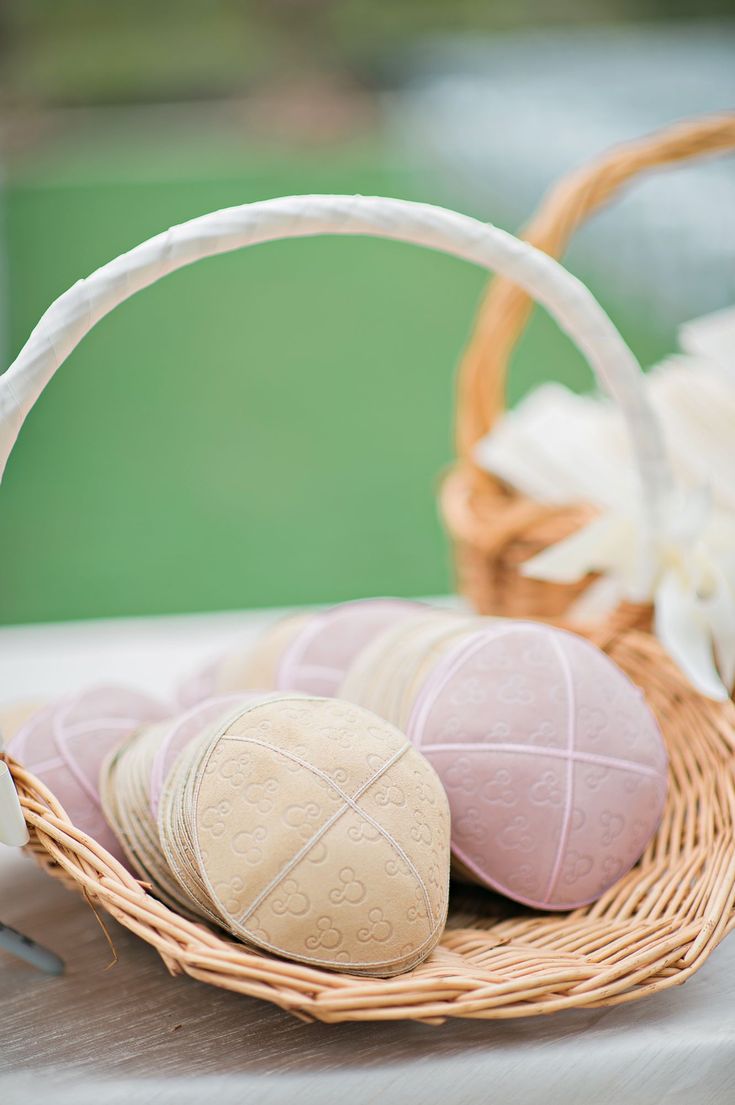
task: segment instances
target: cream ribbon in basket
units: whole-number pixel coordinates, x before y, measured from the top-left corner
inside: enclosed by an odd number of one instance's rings
[[[665,497],[652,539],[653,557],[642,572],[637,551],[650,532],[638,493],[629,441],[617,411],[600,397],[578,396],[557,385],[541,386],[504,418],[478,446],[477,459],[486,468],[535,500],[559,505],[585,501],[600,508],[600,516],[579,531],[526,562],[522,570],[530,577],[561,583],[577,582],[591,572],[602,574],[575,603],[571,615],[579,622],[599,620],[622,600],[653,602],[655,634],[698,690],[715,699],[725,699],[735,679],[735,309],[689,323],[679,333],[683,355],[671,358],[652,370],[644,384],[662,425],[678,487]]]

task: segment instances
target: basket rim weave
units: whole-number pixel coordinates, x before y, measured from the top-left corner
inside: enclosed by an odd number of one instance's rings
[[[434,1024],[453,1017],[496,1019],[546,1014],[569,1008],[621,1004],[686,981],[735,924],[735,704],[709,702],[687,687],[656,641],[643,632],[627,631],[598,643],[646,692],[663,731],[670,758],[670,788],[663,823],[640,863],[595,904],[565,915],[539,915],[518,909],[514,915],[496,920],[482,907],[455,913],[436,951],[418,968],[388,980],[343,975],[257,953],[181,916],[164,906],[95,842],[75,828],[53,795],[35,777],[8,759],[31,835],[31,849],[47,869],[80,889],[88,899],[156,948],[169,970],[236,992],[267,1000],[304,1019],[329,1022],[413,1019]],[[15,363],[13,379],[4,378],[2,451],[6,456],[26,414],[46,381],[95,320],[128,295],[184,263],[237,245],[247,227],[248,243],[258,239],[248,221],[255,207],[222,212],[174,229],[98,271],[93,282],[81,282],[48,313]],[[303,220],[308,208],[312,218],[329,202],[332,217],[343,222],[359,215],[367,201],[302,196],[298,201],[270,201],[257,209],[266,226],[276,210],[295,233],[308,233]],[[524,276],[546,274],[548,306],[564,282],[541,259],[513,246],[507,255],[525,259]],[[418,204],[412,215],[426,242],[433,245],[439,214]],[[397,238],[395,218],[407,209],[402,201],[383,201],[380,228],[384,236]],[[614,329],[605,331],[611,359],[625,362],[627,350]],[[579,333],[590,333],[591,307],[577,299]],[[453,215],[451,224],[468,229],[468,244],[481,233],[471,221]],[[508,251],[508,242],[496,232],[495,247]],[[86,295],[95,290],[94,313]],[[64,341],[57,349],[48,335]]]
[[[458,369],[455,427],[456,461],[441,485],[441,509],[445,525],[454,543],[459,588],[480,612],[519,617],[562,618],[593,577],[571,584],[552,583],[526,578],[519,570],[520,564],[574,533],[590,517],[591,507],[579,502],[562,508],[532,501],[477,464],[474,449],[505,411],[505,381],[513,353],[534,308],[525,291],[501,274],[490,281]],[[637,140],[622,144],[561,178],[548,193],[523,232],[524,239],[555,258],[561,258],[575,231],[640,176],[698,158],[735,151],[735,113],[724,113],[681,121]],[[651,627],[651,607],[626,602],[610,616],[612,623]]]
[[[735,150],[735,111],[681,121],[640,138],[616,146],[562,177],[543,198],[535,214],[520,233],[523,240],[558,260],[562,257],[576,230],[619,196],[640,177],[696,159],[730,153]],[[488,433],[505,411],[505,388],[510,360],[529,320],[534,305],[527,293],[509,278],[501,274],[490,278],[458,369],[455,438],[458,462],[467,465],[480,480],[501,483],[474,461],[474,447]]]
[[[363,978],[302,965],[253,951],[204,926],[181,917],[161,903],[97,843],[74,827],[57,800],[39,780],[7,756],[31,836],[30,849],[49,872],[70,884],[157,950],[170,972],[271,1002],[305,1021],[342,1022],[410,1019],[438,1025],[450,1018],[503,1019],[546,1014],[572,1008],[621,1004],[682,983],[696,971],[735,924],[735,703],[715,703],[682,686],[676,670],[651,635],[628,630],[602,643],[611,657],[644,687],[664,733],[670,757],[670,790],[661,827],[639,864],[595,904],[566,914],[540,914],[518,908],[517,915],[496,919],[481,908],[468,911],[465,900],[429,959],[413,970],[390,979]],[[466,891],[480,902],[489,900],[481,890]]]

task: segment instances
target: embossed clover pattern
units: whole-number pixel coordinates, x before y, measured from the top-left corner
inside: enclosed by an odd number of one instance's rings
[[[513,870],[508,878],[509,885],[521,893],[530,893],[534,891],[537,883],[537,877],[533,868],[530,864],[519,864]]]
[[[268,944],[272,943],[270,932],[264,927],[258,914],[251,914],[248,920],[247,930],[255,940]]]
[[[563,880],[567,885],[571,885],[580,879],[586,877],[592,869],[593,865],[593,860],[592,856],[585,854],[581,854],[577,849],[570,849],[565,856],[562,876]]]
[[[225,882],[220,882],[215,884],[215,889],[220,899],[228,910],[233,914],[240,909],[243,895],[245,890],[245,885],[243,880],[240,876],[235,876]]]
[[[301,916],[307,913],[310,907],[310,902],[308,896],[301,888],[298,882],[292,878],[287,878],[279,886],[277,895],[273,899],[271,906],[272,912],[279,916],[290,914],[294,916]]]
[[[263,845],[267,837],[267,831],[265,826],[260,825],[250,830],[241,830],[232,837],[232,847],[234,852],[244,858],[245,862],[251,865],[256,865],[262,862],[264,855]]]
[[[529,830],[530,826],[527,818],[522,815],[516,815],[497,836],[497,843],[502,849],[515,850],[526,853],[533,851],[534,845],[533,838]]]
[[[588,789],[594,791],[598,790],[603,783],[608,779],[609,773],[609,769],[605,767],[594,767],[585,773],[584,777],[584,781]]]
[[[334,924],[331,917],[322,914],[316,922],[316,932],[307,935],[304,942],[307,949],[312,950],[320,949],[335,950],[343,940],[343,934]]]
[[[511,727],[507,722],[501,721],[495,721],[492,725],[489,731],[489,739],[492,741],[501,741],[509,739],[511,735]]]
[[[323,840],[318,840],[310,849],[307,854],[306,858],[308,862],[314,865],[319,865],[325,862],[328,856],[328,850]]]
[[[497,697],[499,702],[509,705],[530,705],[535,699],[535,692],[529,679],[519,672],[512,672],[497,686]]]
[[[385,867],[386,873],[392,877],[399,875],[404,876],[409,875],[409,868],[405,861],[399,857],[395,856],[388,859],[385,863]]]
[[[376,773],[380,771],[385,762],[385,757],[373,751],[367,754],[366,758],[367,766],[372,773]]]
[[[411,922],[418,920],[424,920],[427,916],[426,903],[420,890],[417,886],[416,897],[414,903],[407,908],[406,915],[407,919]]]
[[[609,846],[613,841],[619,837],[623,830],[625,825],[625,818],[620,814],[606,809],[601,812],[599,820],[604,829],[601,839],[603,845]]]
[[[326,728],[322,730],[324,734],[334,745],[342,750],[350,750],[353,746],[354,736],[347,727],[335,726],[328,729]]]
[[[432,806],[436,806],[436,798],[434,790],[427,781],[420,779],[415,786],[414,791],[416,798],[419,803]]]
[[[579,807],[576,806],[572,808],[570,824],[572,830],[576,831],[582,828],[586,823],[587,819],[585,811]]]
[[[385,918],[383,911],[380,907],[374,907],[368,911],[368,924],[364,927],[360,928],[357,933],[357,939],[363,943],[374,941],[381,943],[388,941],[391,937],[393,932],[393,928],[389,921]]]
[[[394,784],[386,783],[381,785],[376,789],[374,797],[377,804],[384,807],[391,805],[402,807],[406,805],[406,800],[405,795],[402,789]]]
[[[437,854],[434,850],[432,853],[432,859],[427,869],[427,873],[426,880],[429,885],[440,890],[442,885],[441,870]]]
[[[529,743],[542,746],[551,747],[557,746],[560,740],[558,731],[554,725],[548,720],[544,720],[537,724],[529,735]]]
[[[512,777],[510,772],[504,768],[495,770],[493,775],[484,782],[481,793],[482,799],[491,804],[501,804],[507,807],[517,804],[517,796],[512,784]]]
[[[468,756],[459,754],[450,764],[445,773],[448,784],[455,790],[460,790],[464,793],[470,795],[476,792],[478,783],[476,773]]]
[[[536,805],[543,805],[560,806],[563,799],[563,789],[560,781],[554,772],[548,771],[542,773],[538,780],[530,788],[529,795],[532,802]]]
[[[425,815],[421,809],[415,809],[413,812],[414,816],[410,834],[413,840],[419,843],[430,845],[433,839],[433,835],[431,827]]]
[[[238,789],[242,787],[248,777],[252,764],[252,756],[248,750],[244,750],[239,753],[237,757],[226,760],[221,766],[219,771],[220,777],[229,782],[233,788]]]
[[[459,838],[468,842],[473,842],[480,845],[485,839],[487,835],[487,827],[481,818],[479,809],[475,806],[469,806],[464,809],[461,815],[457,820],[457,830]]]
[[[329,894],[330,901],[336,904],[348,903],[354,905],[361,903],[365,899],[367,892],[365,885],[357,877],[353,867],[343,867],[339,873],[339,885],[331,890]]]
[[[471,675],[459,682],[452,692],[450,698],[451,704],[458,707],[465,706],[480,706],[487,700],[487,692],[484,683],[478,676]]]
[[[361,817],[358,822],[350,825],[347,832],[350,839],[356,842],[374,842],[379,838],[380,833],[376,826]]]
[[[283,767],[290,773],[296,775],[300,774],[303,770],[303,763],[298,760],[307,761],[309,753],[307,746],[302,743],[291,746],[289,750],[292,754],[294,758],[290,756],[283,756]]]
[[[618,877],[622,870],[623,864],[620,858],[613,856],[606,856],[602,865],[602,872],[605,878],[606,883]]]
[[[287,807],[283,814],[285,823],[296,830],[304,840],[308,840],[314,833],[320,820],[321,812],[319,805],[314,802],[307,802],[302,804],[293,804]]]
[[[608,726],[608,718],[605,712],[598,707],[583,705],[578,712],[577,720],[578,732],[580,736],[594,743],[598,742]]]
[[[231,811],[231,803],[226,800],[222,800],[215,805],[207,807],[202,813],[202,826],[210,831],[213,837],[219,837],[225,832],[225,819]]]
[[[614,724],[616,729],[629,749],[634,749],[638,742],[639,732],[634,720],[624,711],[618,710],[614,716]]]
[[[246,801],[253,805],[259,813],[264,814],[271,812],[274,808],[274,797],[278,790],[278,786],[277,782],[274,778],[270,778],[261,783],[251,783],[245,789],[244,794]]]

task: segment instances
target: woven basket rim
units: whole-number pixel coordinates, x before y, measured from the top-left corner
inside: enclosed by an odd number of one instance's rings
[[[490,283],[460,365],[457,387],[456,430],[457,459],[442,484],[441,505],[444,523],[454,543],[459,588],[480,613],[560,620],[582,595],[593,576],[570,583],[553,583],[527,578],[520,570],[521,564],[575,533],[596,511],[587,503],[552,506],[534,501],[478,465],[474,447],[492,428],[505,409],[504,390],[509,361],[530,317],[532,304],[525,292],[505,277],[497,275]],[[525,228],[523,238],[554,257],[561,258],[575,231],[640,177],[698,158],[735,151],[735,111],[685,120],[614,148],[563,176],[550,190]],[[623,625],[652,627],[652,611],[649,603],[637,606],[625,601],[598,628],[603,636]]]
[[[685,686],[654,638],[638,631],[624,631],[606,645],[610,656],[645,686],[666,738],[671,762],[670,794],[662,826],[639,865],[593,905],[565,914],[538,914],[519,908],[518,915],[496,920],[468,915],[462,894],[465,924],[450,923],[437,949],[421,967],[390,979],[363,978],[302,965],[252,950],[167,908],[99,845],[75,827],[45,785],[6,755],[31,835],[31,849],[44,866],[157,949],[169,971],[276,1004],[301,1019],[329,1022],[413,1019],[437,1025],[450,1018],[501,1019],[547,1014],[571,1008],[621,1004],[679,984],[697,970],[735,922],[735,704],[710,702]]]
[[[563,915],[522,914],[490,923],[470,916],[462,927],[451,925],[428,960],[410,972],[387,980],[345,975],[294,963],[249,949],[180,916],[159,902],[99,845],[74,826],[59,803],[38,779],[7,757],[32,838],[30,847],[48,870],[80,889],[88,899],[156,948],[168,969],[226,989],[270,1001],[302,1019],[330,1022],[413,1019],[435,1025],[453,1017],[496,1019],[548,1014],[565,1009],[620,1004],[681,984],[697,970],[735,923],[735,705],[705,700],[685,684],[672,662],[649,634],[627,629],[605,635],[604,649],[647,692],[666,739],[670,760],[670,788],[663,823],[640,863],[594,905]],[[162,272],[166,263],[158,256],[156,263]]]
[[[544,197],[520,237],[557,260],[562,258],[572,237],[582,225],[615,200],[638,178],[696,159],[735,152],[735,111],[685,119],[641,137],[615,146],[562,176]],[[481,479],[496,481],[474,461],[475,446],[493,427],[505,410],[505,387],[510,359],[529,321],[533,304],[528,294],[508,277],[499,273],[490,279],[458,368],[455,434],[457,457]]]

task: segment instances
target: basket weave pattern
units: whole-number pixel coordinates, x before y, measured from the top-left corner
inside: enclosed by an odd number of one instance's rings
[[[640,863],[594,905],[565,915],[537,915],[477,889],[454,889],[447,931],[428,961],[390,981],[342,975],[260,954],[168,909],[96,843],[75,828],[51,792],[17,764],[9,761],[32,837],[30,848],[43,865],[157,949],[170,971],[273,1002],[299,1017],[324,1021],[414,1019],[437,1024],[449,1017],[505,1018],[548,1013],[572,1007],[622,1003],[686,981],[735,923],[735,704],[710,702],[688,687],[653,637],[646,633],[609,624],[595,639],[644,691],[659,720],[670,757],[670,787],[663,823]],[[49,379],[87,331],[115,305],[178,267],[217,253],[279,238],[324,233],[376,234],[444,250],[512,276],[555,314],[601,376],[621,381],[618,395],[630,416],[646,419],[635,359],[589,292],[553,262],[502,232],[441,209],[372,197],[291,197],[217,212],[166,231],[76,284],[48,310],[13,364],[0,379],[0,469],[4,464],[23,421]],[[550,542],[559,528],[578,526],[586,511],[553,514],[494,485],[469,464],[469,446],[479,435],[468,422],[467,382],[473,373],[462,374],[459,411],[467,434],[460,448],[461,465],[444,491],[449,518],[455,520],[461,561],[476,584],[475,602],[482,609],[488,605],[487,566],[506,556],[498,585],[512,589],[526,547]],[[539,583],[539,595],[550,596],[537,612],[551,617],[560,613],[548,585]],[[516,285],[503,285],[512,300]]]
[[[205,926],[188,921],[163,905],[98,845],[75,828],[49,790],[16,763],[9,761],[32,837],[30,847],[50,873],[61,877],[158,950],[168,969],[223,988],[270,1001],[304,1019],[324,1022],[407,1019],[438,1023],[450,1017],[493,1019],[545,1014],[572,1007],[620,1004],[686,981],[735,924],[735,704],[710,702],[683,686],[676,670],[651,635],[630,631],[606,641],[606,652],[644,688],[664,733],[670,758],[670,789],[662,826],[640,863],[596,904],[566,915],[537,915],[474,888],[454,888],[448,928],[438,948],[423,965],[394,979],[382,980],[340,975],[256,953]]]
[[[558,584],[525,578],[519,571],[520,564],[579,529],[592,515],[584,505],[561,508],[539,504],[523,496],[475,465],[472,451],[503,413],[505,380],[510,359],[531,313],[533,302],[523,290],[502,275],[492,279],[459,371],[456,433],[458,461],[443,485],[442,506],[446,525],[454,541],[458,586],[480,613],[560,619],[593,577],[571,584]],[[551,191],[524,233],[525,239],[555,258],[561,257],[575,230],[613,199],[634,178],[655,169],[704,156],[735,149],[735,115],[724,115],[681,124],[639,141],[619,147],[597,161],[570,174]],[[615,624],[650,629],[651,607],[628,604],[614,615]]]

